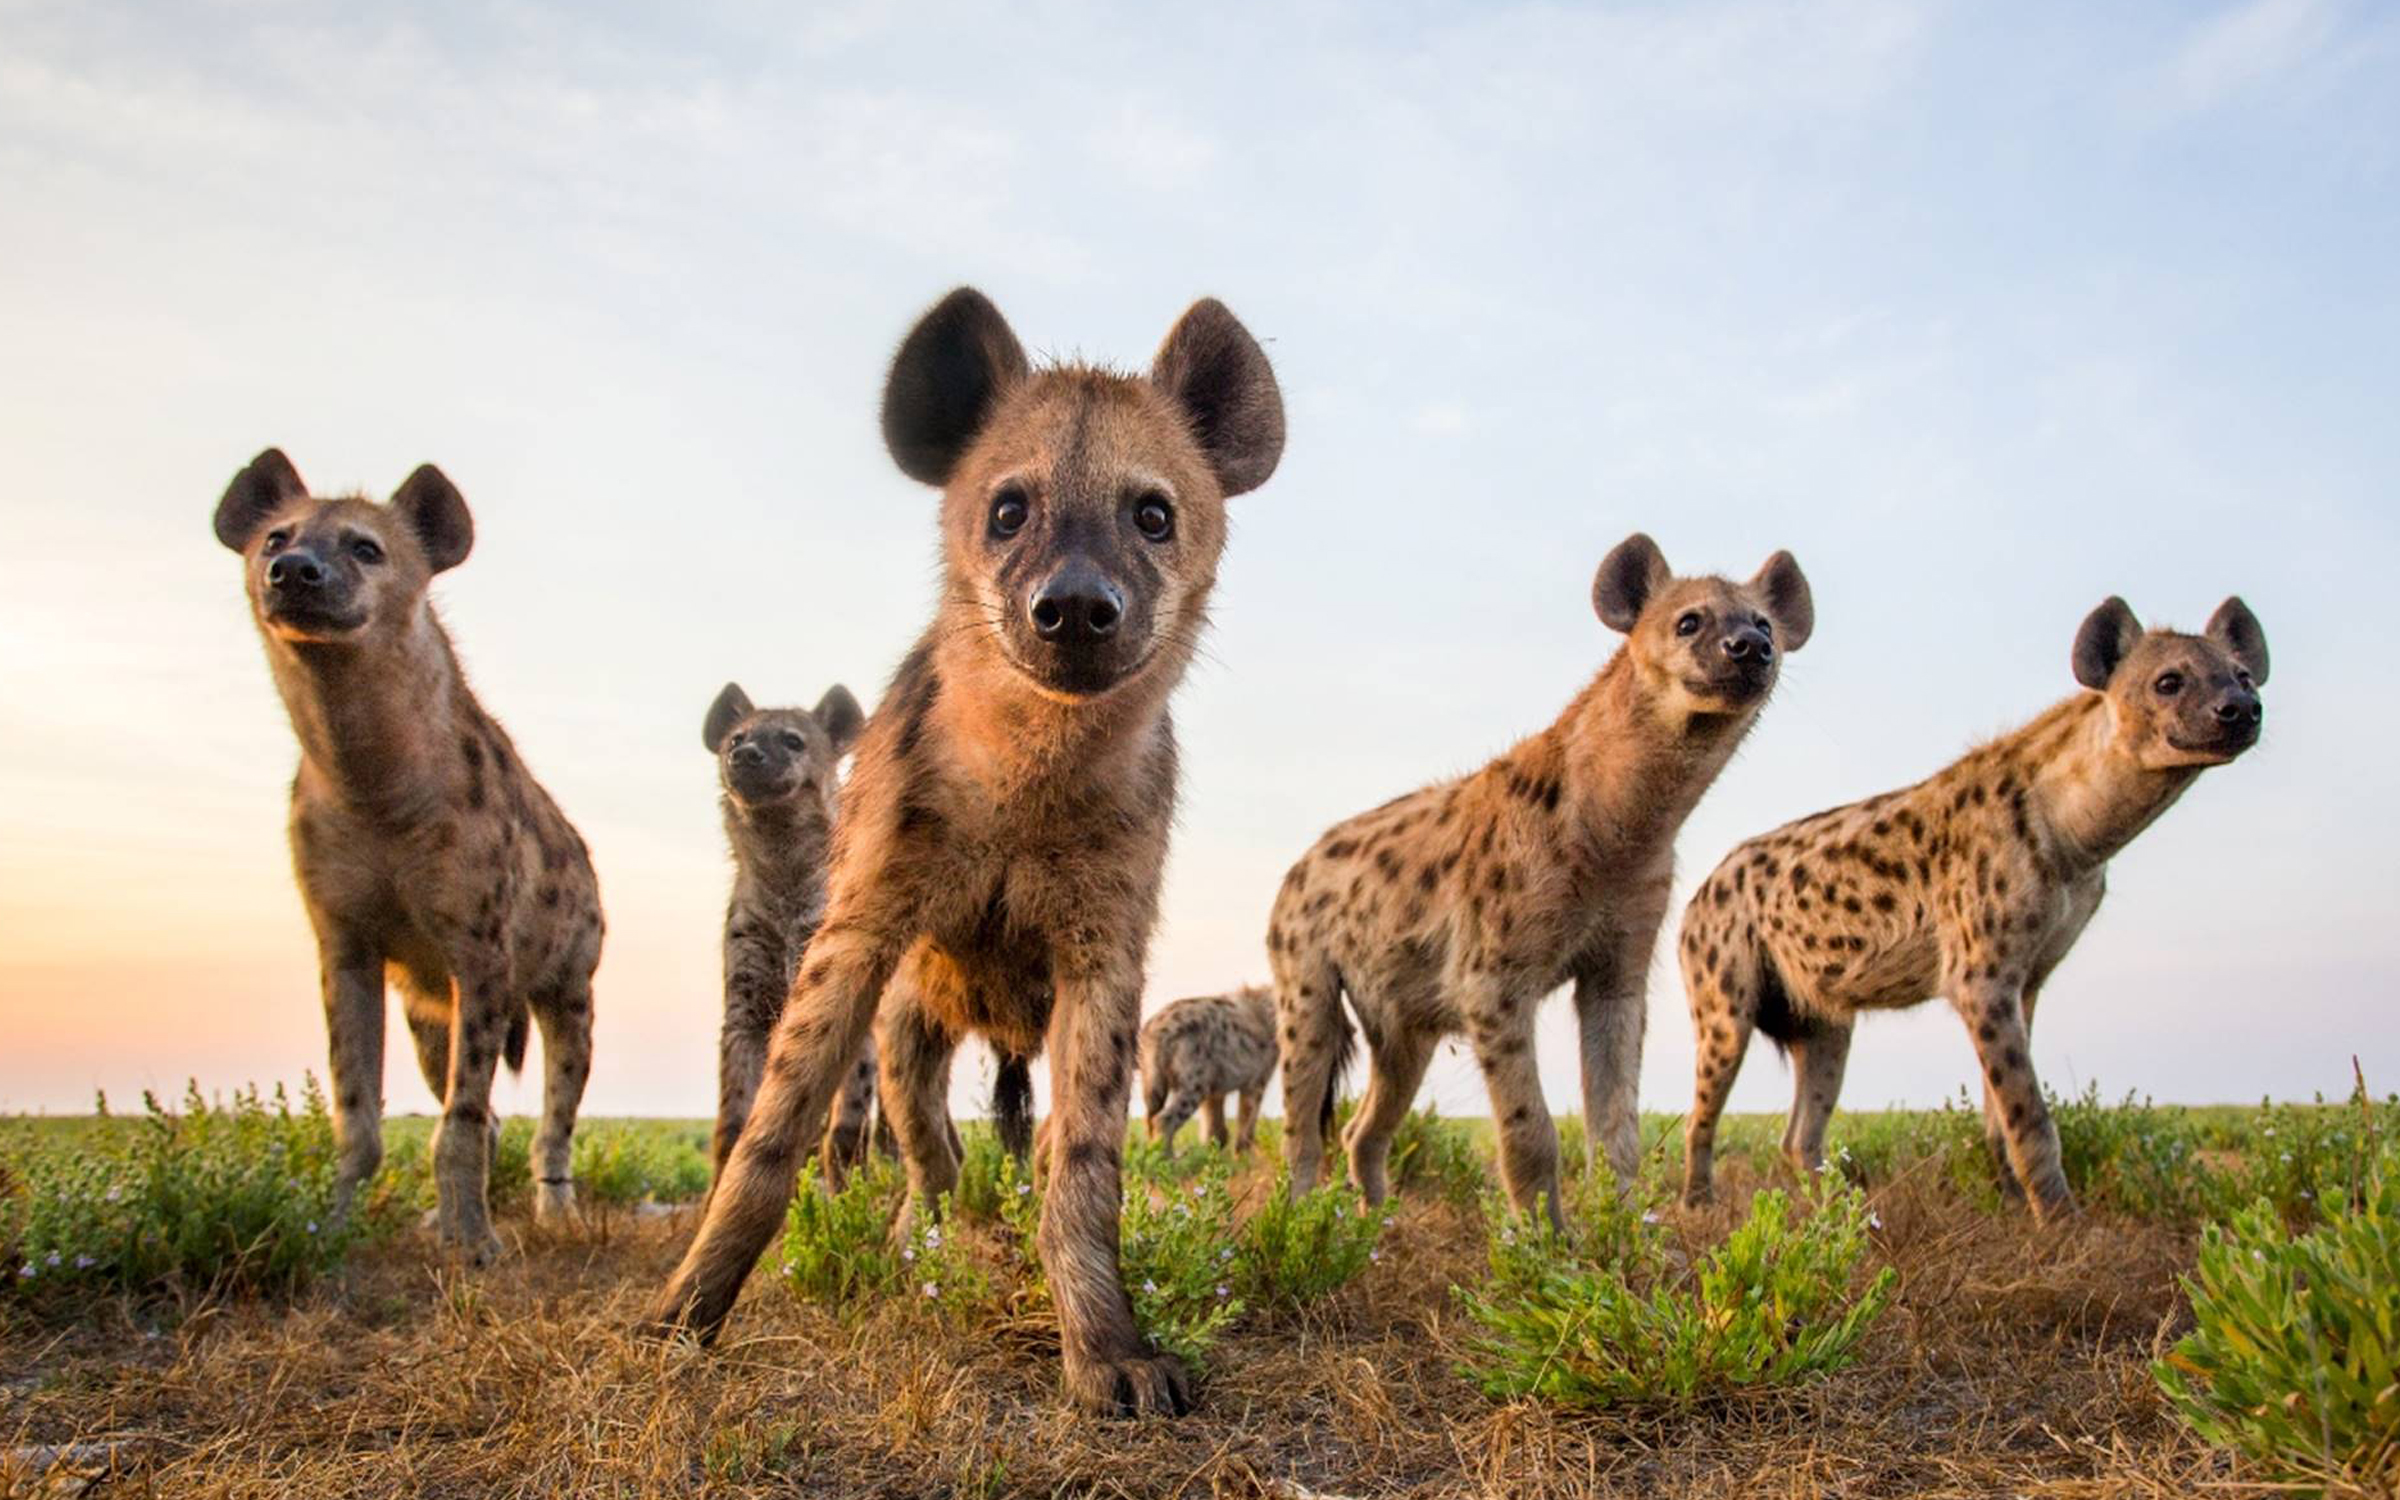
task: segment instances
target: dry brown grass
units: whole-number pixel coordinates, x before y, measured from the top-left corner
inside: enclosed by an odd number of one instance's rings
[[[0,1468],[0,1494],[98,1475],[91,1493],[114,1496],[866,1495],[1385,1496],[2167,1496],[2267,1494],[2173,1422],[2146,1365],[2187,1316],[2173,1279],[2194,1249],[2182,1232],[2096,1213],[2051,1234],[1971,1205],[1926,1173],[1879,1192],[1878,1253],[1900,1272],[1895,1299],[1856,1367],[1797,1390],[1681,1410],[1564,1414],[1533,1404],[1491,1405],[1452,1372],[1460,1330],[1449,1288],[1483,1272],[1481,1226],[1443,1204],[1409,1202],[1386,1239],[1382,1262],[1331,1304],[1296,1317],[1252,1321],[1218,1347],[1192,1418],[1102,1425],[1077,1418],[1057,1398],[1054,1332],[1032,1317],[997,1316],[963,1329],[894,1303],[845,1321],[800,1304],[762,1273],[716,1350],[635,1344],[622,1331],[671,1265],[691,1225],[690,1214],[554,1237],[509,1225],[519,1253],[479,1277],[441,1270],[422,1236],[360,1254],[340,1278],[291,1303],[238,1303],[173,1316],[120,1305],[71,1326],[0,1326],[0,1450],[82,1444],[44,1480]],[[1725,1206],[1677,1223],[1694,1246],[1724,1233],[1735,1211]]]

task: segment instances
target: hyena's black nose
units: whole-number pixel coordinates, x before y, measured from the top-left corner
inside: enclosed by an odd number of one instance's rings
[[[1035,589],[1029,602],[1029,615],[1039,638],[1065,645],[1094,641],[1111,637],[1122,620],[1123,600],[1120,591],[1095,567],[1080,558],[1068,562]]]
[[[1762,664],[1772,659],[1773,647],[1768,637],[1753,626],[1746,626],[1725,636],[1723,648],[1728,657],[1737,662],[1754,662]]]
[[[752,766],[763,764],[766,758],[766,751],[757,741],[746,741],[733,748],[730,755],[731,762],[739,765]]]
[[[326,580],[327,570],[321,560],[311,552],[291,548],[271,560],[265,573],[268,585],[279,588],[293,586],[312,588],[321,586]]]
[[[2257,695],[2245,692],[2231,697],[2219,703],[2214,710],[2217,719],[2230,727],[2245,723],[2255,724],[2263,721],[2263,707]]]

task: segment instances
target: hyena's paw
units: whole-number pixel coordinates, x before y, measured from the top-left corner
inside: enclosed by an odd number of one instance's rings
[[[437,1222],[437,1240],[442,1253],[472,1269],[486,1268],[499,1260],[505,1252],[505,1247],[486,1219],[473,1222]]]
[[[554,1182],[544,1181],[536,1183],[535,1216],[537,1223],[550,1228],[569,1228],[578,1222],[577,1203],[572,1180]]]
[[[1155,1415],[1183,1416],[1192,1410],[1188,1373],[1180,1360],[1170,1355],[1142,1352],[1111,1360],[1068,1360],[1065,1371],[1067,1398],[1081,1412],[1098,1417],[1119,1418]]]

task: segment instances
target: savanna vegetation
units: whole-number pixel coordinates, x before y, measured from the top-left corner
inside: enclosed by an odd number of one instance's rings
[[[1031,1244],[1040,1191],[976,1124],[957,1192],[895,1235],[900,1174],[878,1161],[830,1192],[812,1172],[724,1340],[714,1349],[636,1343],[623,1332],[678,1254],[707,1178],[704,1122],[586,1121],[574,1157],[583,1222],[558,1232],[532,1224],[525,1122],[504,1127],[491,1188],[515,1254],[482,1274],[445,1267],[431,1244],[425,1121],[394,1121],[384,1172],[349,1216],[333,1212],[331,1125],[315,1088],[0,1124],[0,1493],[133,1495],[856,1494],[1394,1495],[1990,1495],[2389,1494],[2400,1477],[2400,1097],[2189,1110],[2087,1092],[2053,1102],[2082,1214],[2048,1233],[2003,1199],[1972,1107],[1837,1116],[1827,1172],[1799,1182],[1774,1157],[1780,1120],[1737,1116],[1721,1137],[1718,1205],[1677,1207],[1677,1121],[1651,1119],[1644,1180],[1627,1194],[1586,1181],[1571,1121],[1566,1236],[1500,1207],[1483,1123],[1414,1115],[1393,1148],[1394,1203],[1372,1212],[1339,1186],[1289,1199],[1269,1148],[1250,1159],[1129,1139],[1123,1261],[1139,1318],[1199,1373],[1200,1412],[1182,1421],[1092,1424],[1056,1397],[1056,1324]]]

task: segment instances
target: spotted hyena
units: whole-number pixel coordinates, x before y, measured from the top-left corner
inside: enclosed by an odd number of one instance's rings
[[[1637,1167],[1636,1085],[1649,963],[1667,903],[1675,833],[1741,741],[1776,682],[1781,652],[1800,648],[1813,630],[1812,595],[1791,555],[1777,552],[1750,581],[1674,576],[1655,543],[1637,533],[1602,560],[1592,594],[1598,617],[1627,640],[1556,721],[1474,774],[1425,788],[1334,826],[1289,872],[1275,901],[1268,939],[1278,992],[1288,1155],[1294,1192],[1314,1186],[1349,1036],[1340,1003],[1346,993],[1369,1043],[1371,1081],[1345,1140],[1354,1177],[1370,1203],[1385,1197],[1388,1148],[1438,1041],[1464,1030],[1485,1076],[1500,1137],[1502,1177],[1513,1204],[1528,1211],[1538,1197],[1558,1216],[1556,1133],[1540,1087],[1532,1040],[1537,1003],[1571,979],[1579,1017],[1586,1136],[1625,1180]]]
[[[2108,860],[2173,803],[2205,768],[2233,760],[2257,741],[2263,716],[2257,688],[2268,675],[2266,639],[2240,599],[2227,599],[2200,636],[2142,628],[2122,599],[2110,598],[2083,622],[2072,648],[2073,675],[2086,690],[1916,785],[1800,820],[1738,846],[1699,888],[1685,914],[1679,953],[1698,1040],[1698,1078],[1687,1134],[1686,1200],[1703,1202],[1710,1194],[1714,1129],[1754,1029],[1791,1053],[1796,1087],[1782,1149],[1797,1168],[1816,1168],[1858,1014],[1946,997],[1970,1029],[1984,1079],[1985,1132],[2007,1186],[2046,1218],[2072,1206],[2055,1131],[2029,1059],[2029,1033],[2037,994],[2101,904]]]
[[[591,1059],[592,981],[603,934],[597,883],[585,845],[470,690],[426,594],[431,577],[464,561],[474,539],[461,493],[433,466],[419,467],[384,505],[357,497],[313,498],[281,451],[267,450],[235,476],[215,511],[215,536],[244,559],[247,597],[302,751],[291,799],[290,832],[298,883],[319,947],[344,1204],[380,1163],[386,981],[399,988],[424,1078],[444,1106],[433,1147],[441,1241],[480,1264],[499,1250],[485,1198],[489,1156],[498,1125],[490,1103],[496,1063],[522,1064],[529,1018],[542,1029],[546,1070],[544,1109],[533,1147],[537,1213],[550,1217],[570,1207],[572,1130]]]
[[[1037,1241],[1059,1313],[1066,1390],[1080,1408],[1106,1412],[1186,1409],[1186,1373],[1141,1338],[1117,1269],[1120,1162],[1143,979],[1174,800],[1177,759],[1167,703],[1195,648],[1226,532],[1225,498],[1264,483],[1279,459],[1284,425],[1277,384],[1258,345],[1221,303],[1199,301],[1174,325],[1145,378],[1070,364],[1032,370],[1014,333],[984,296],[962,288],[931,309],[900,347],[886,384],[882,428],[901,470],[943,490],[941,603],[862,734],[834,836],[827,908],[772,1041],[760,1093],[691,1248],[652,1307],[649,1325],[715,1332],[784,1213],[799,1160],[856,1052],[875,1029],[882,1099],[909,1168],[912,1204],[932,1201],[957,1175],[941,1114],[941,1083],[958,1040],[976,1032],[1019,1055],[1049,1048],[1056,1097],[1044,1131],[1048,1186]]]
[[[1273,990],[1253,984],[1227,994],[1180,999],[1163,1008],[1141,1028],[1138,1051],[1150,1135],[1171,1153],[1175,1134],[1196,1109],[1202,1113],[1210,1140],[1220,1148],[1228,1144],[1223,1097],[1232,1093],[1240,1100],[1234,1147],[1245,1154],[1253,1144],[1259,1107],[1278,1060]]]
[[[702,740],[718,760],[722,815],[736,870],[724,934],[725,1007],[720,1050],[720,1104],[712,1142],[713,1165],[720,1173],[757,1092],[772,1028],[782,1012],[798,963],[822,916],[840,765],[864,726],[864,712],[846,685],[831,686],[814,708],[757,708],[738,684],[728,682],[707,710]],[[871,1144],[889,1154],[896,1150],[889,1126],[875,1113],[876,1058],[871,1040],[848,1072],[830,1111],[820,1158],[829,1182],[838,1189],[848,1168],[862,1162]],[[1020,1056],[999,1056],[993,1116],[1005,1147],[1022,1159],[1031,1136],[1029,1064]]]
[[[736,868],[724,929],[724,1014],[720,1040],[720,1100],[712,1144],[713,1165],[720,1171],[748,1115],[764,1065],[769,1033],[779,1017],[801,954],[821,919],[841,763],[864,724],[864,712],[847,686],[833,685],[814,707],[756,708],[739,684],[728,682],[706,712],[702,740],[718,761],[722,818]],[[873,1074],[872,1058],[862,1058],[832,1115],[822,1157],[833,1177],[864,1154],[870,1136]]]

